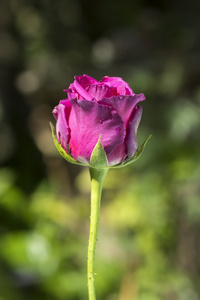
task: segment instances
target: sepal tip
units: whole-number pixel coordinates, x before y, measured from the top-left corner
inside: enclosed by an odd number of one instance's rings
[[[95,146],[92,152],[90,159],[90,166],[94,168],[106,168],[108,167],[108,163],[107,156],[104,149],[102,144],[101,141],[101,136],[100,136],[98,141]]]
[[[120,168],[128,165],[134,162],[141,156],[148,141],[151,137],[152,135],[150,134],[143,143],[143,144],[139,146],[135,153],[133,157],[129,157],[124,161],[120,164],[113,166],[111,167],[114,168]]]

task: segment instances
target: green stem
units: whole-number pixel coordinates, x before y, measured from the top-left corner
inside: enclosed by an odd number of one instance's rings
[[[89,242],[88,247],[88,259],[87,263],[88,279],[88,288],[89,300],[96,300],[95,291],[94,269],[95,253],[96,244],[97,238],[98,228],[100,209],[101,198],[102,188],[103,182],[108,170],[109,169],[101,169],[89,168],[90,172],[91,182],[91,203],[90,224]]]

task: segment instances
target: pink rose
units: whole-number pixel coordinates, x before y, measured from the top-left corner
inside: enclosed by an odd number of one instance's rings
[[[126,82],[118,77],[105,77],[98,81],[86,75],[81,76],[75,76],[75,80],[66,91],[68,95],[68,98],[60,101],[58,105],[53,109],[53,114],[57,122],[56,127],[57,140],[65,151],[73,157],[78,162],[89,164],[92,152],[101,135],[101,141],[107,157],[108,165],[112,166],[121,163],[129,157],[133,157],[138,147],[138,143],[136,137],[137,130],[141,119],[142,111],[142,107],[137,105],[141,101],[145,100],[144,94],[135,94]]]

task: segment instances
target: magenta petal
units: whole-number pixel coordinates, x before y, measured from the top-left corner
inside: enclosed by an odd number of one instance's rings
[[[84,98],[82,97],[78,94],[74,88],[74,84],[71,84],[69,88],[62,91],[67,92],[68,98],[70,100],[75,98],[82,99]]]
[[[113,95],[117,95],[117,91],[116,88],[110,87],[104,84],[97,84],[95,85],[91,85],[86,88],[87,92],[89,93],[91,97],[96,99],[98,101],[104,98],[109,98],[113,96]]]
[[[108,157],[108,161],[109,165],[114,165],[118,164],[122,162],[126,159],[127,155],[127,147],[125,143],[122,144],[117,147],[110,153]]]
[[[68,119],[71,108],[68,102],[69,102],[68,100],[64,100],[59,102],[61,103],[65,101],[66,107],[64,104],[60,104],[55,107],[53,111],[53,114],[56,120],[57,120],[56,127],[56,131],[58,142],[61,143],[62,147],[66,150],[67,149],[67,145],[69,142],[69,138],[70,132],[69,127],[67,123],[67,119]]]
[[[74,88],[76,91],[81,97],[81,98],[89,100],[92,100],[93,99],[92,95],[91,97],[90,94],[86,92],[84,88],[75,80],[73,86],[74,84]]]
[[[105,105],[102,105],[95,101],[80,100],[74,99],[70,102],[72,103],[72,108],[69,119],[69,126],[71,130],[71,136],[69,146],[72,155],[74,159],[81,162],[90,161],[90,157],[93,150],[101,134],[101,141],[107,155],[108,155],[119,145],[123,143],[126,132],[124,123],[114,109]]]
[[[138,147],[137,137],[136,136],[138,127],[141,119],[142,113],[142,107],[140,106],[136,106],[130,118],[127,129],[127,133],[125,141],[127,148],[127,156],[134,156],[135,153]]]
[[[77,81],[79,85],[80,85],[84,88],[86,88],[86,86],[93,84],[98,84],[98,81],[93,78],[89,76],[84,74],[85,75],[79,76],[75,76],[75,81]]]
[[[77,97],[79,100],[82,99],[92,100],[95,97],[92,97],[88,92],[87,94],[86,88],[92,84],[98,84],[98,81],[87,75],[82,75],[84,76],[75,76],[75,80],[74,83],[70,84],[69,89],[63,90],[66,91],[68,94],[68,96],[70,100]]]
[[[119,95],[133,95],[134,93],[128,84],[122,78],[118,77],[113,77],[105,76],[105,78],[104,76],[100,82],[106,83],[109,86],[116,87]]]
[[[72,108],[71,102],[67,99],[63,99],[65,100],[61,100],[59,103],[59,104],[63,104],[65,107],[65,113],[67,121],[68,121],[70,112],[71,110],[71,106]]]
[[[144,94],[137,94],[139,95],[133,94],[135,95],[127,96],[115,96],[109,99],[102,99],[99,103],[110,105],[115,109],[125,124],[127,126],[129,119],[137,103],[141,101],[145,100],[145,98]]]

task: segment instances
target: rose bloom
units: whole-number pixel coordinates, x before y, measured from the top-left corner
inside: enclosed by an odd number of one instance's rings
[[[119,77],[103,77],[99,82],[86,74],[82,76],[75,76],[75,80],[66,91],[68,95],[68,98],[60,101],[58,105],[54,108],[53,113],[56,120],[56,131],[57,139],[63,149],[73,157],[78,162],[89,164],[92,152],[100,137],[104,149],[110,166],[119,164],[129,157],[133,157],[138,147],[138,143],[136,137],[137,130],[141,119],[142,111],[142,107],[137,104],[145,99],[144,94],[135,94],[126,82]]]

